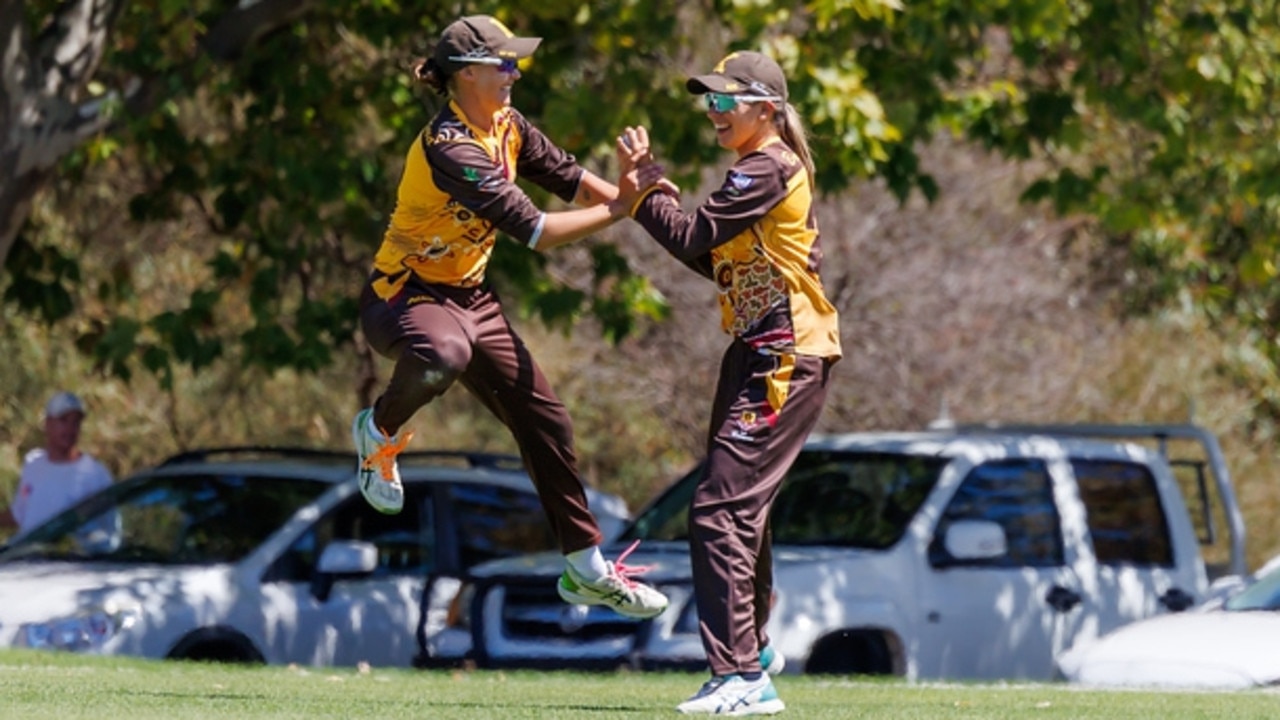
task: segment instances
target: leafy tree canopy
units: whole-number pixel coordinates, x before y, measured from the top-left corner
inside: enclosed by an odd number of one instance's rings
[[[809,0],[713,0],[706,2],[604,0],[592,3],[470,4],[463,11],[494,13],[518,32],[546,38],[517,88],[517,105],[559,143],[605,172],[611,140],[625,124],[652,127],[657,151],[685,186],[695,187],[703,170],[725,160],[681,81],[688,72],[703,71],[731,48],[757,48],[775,56],[789,73],[792,101],[809,123],[821,189],[833,193],[861,179],[879,178],[901,198],[938,193],[915,148],[945,130],[1016,159],[1039,160],[1047,170],[1025,196],[1094,219],[1098,236],[1128,259],[1121,275],[1135,309],[1150,310],[1175,300],[1200,309],[1226,328],[1245,328],[1274,368],[1280,295],[1275,279],[1280,216],[1277,128],[1280,33],[1275,0],[1049,0]],[[0,11],[0,30],[20,41],[3,58],[0,115],[7,178],[0,170],[0,249],[6,257],[5,300],[51,323],[78,314],[85,349],[120,376],[144,367],[164,378],[176,362],[200,368],[228,355],[267,368],[319,368],[355,333],[354,293],[387,219],[402,154],[439,101],[411,85],[407,68],[457,13],[457,7],[389,0],[263,0],[242,4],[197,0],[47,0],[7,3]],[[102,218],[72,229],[85,241],[123,242],[141,227],[163,227],[175,241],[201,246],[206,266],[179,306],[154,309],[137,302],[139,267],[128,261],[92,272],[50,239],[62,228],[27,219],[40,190],[71,187],[105,167],[139,179],[125,188],[129,219],[104,228]],[[495,254],[494,273],[512,298],[554,325],[593,314],[612,337],[626,336],[639,317],[663,315],[662,298],[606,243],[592,245],[592,279],[560,282],[539,271],[543,257],[510,246]],[[90,280],[98,303],[92,312],[74,298]],[[84,199],[63,191],[54,202],[68,209]]]

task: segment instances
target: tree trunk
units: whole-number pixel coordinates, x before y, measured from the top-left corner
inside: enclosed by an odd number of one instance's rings
[[[126,0],[66,0],[47,23],[41,37],[33,37],[25,19],[25,3],[18,0],[0,0],[0,112],[0,269],[30,213],[33,199],[53,175],[59,162],[87,139],[107,128],[109,118],[102,112],[103,98],[86,98],[86,89],[101,62],[115,19]],[[202,51],[220,62],[233,62],[248,47],[267,34],[299,19],[314,5],[314,0],[250,0],[236,5],[211,26],[201,43]],[[146,114],[167,92],[151,78],[136,78],[128,89],[116,89],[131,113]]]
[[[84,89],[100,63],[112,25],[120,4],[117,0],[71,0],[62,4],[40,37],[33,37],[25,19],[25,2],[0,2],[0,37],[4,38],[0,67],[0,259],[2,265],[30,212],[32,199],[50,178],[58,161],[101,127],[102,120],[96,100],[81,106]]]

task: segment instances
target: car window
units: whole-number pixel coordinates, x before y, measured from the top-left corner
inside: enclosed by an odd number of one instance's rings
[[[972,469],[952,498],[939,521],[929,548],[929,561],[934,568],[959,565],[993,567],[1052,567],[1065,563],[1059,516],[1053,499],[1051,479],[1044,461],[1027,459],[986,462]],[[999,557],[960,561],[946,550],[943,538],[949,525],[960,520],[978,520],[994,522],[1001,526],[1006,536],[1007,552]]]
[[[783,544],[836,546],[881,549],[890,547],[902,537],[910,521],[936,483],[946,461],[938,458],[893,454],[824,453],[802,454],[792,466],[773,506],[772,525],[774,542]]]
[[[556,544],[538,498],[534,493],[506,487],[474,483],[449,484],[450,511],[456,530],[462,567],[468,567],[486,560],[554,549]]]
[[[628,542],[636,540],[658,541],[687,540],[688,534],[688,511],[691,500],[703,473],[704,464],[700,463],[690,471],[668,487],[652,504],[638,515],[633,523],[620,537],[620,541]]]
[[[80,560],[98,562],[140,562],[170,564],[204,564],[236,562],[256,548],[287,521],[299,508],[317,497],[329,487],[324,483],[298,479],[228,475],[186,475],[136,478],[119,483],[75,506],[16,542],[7,550],[5,557]]]
[[[1251,610],[1274,611],[1280,609],[1280,571],[1273,571],[1260,577],[1238,594],[1228,599],[1225,604],[1226,609],[1234,611],[1247,611]]]
[[[371,576],[376,578],[401,575],[424,576],[432,572],[437,564],[432,506],[428,487],[419,483],[406,486],[404,507],[401,512],[391,515],[378,512],[359,494],[351,496],[323,516],[296,540],[272,565],[263,576],[263,582],[306,582],[311,580],[323,549],[334,540],[352,540],[372,543],[377,549],[377,565]]]
[[[1173,553],[1169,529],[1154,477],[1145,465],[1121,461],[1073,460],[1072,465],[1086,510],[1089,530],[1097,560],[1105,564],[1126,564],[1156,566],[1173,566]]]
[[[871,548],[884,548],[896,543],[936,483],[946,461],[940,458],[899,454],[804,450],[789,469],[773,506],[771,518],[774,543]],[[679,480],[638,517],[623,539],[666,540],[687,540],[688,507],[702,474],[701,464]]]

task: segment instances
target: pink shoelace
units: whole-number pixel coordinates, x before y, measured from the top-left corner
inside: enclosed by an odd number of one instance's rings
[[[636,539],[626,550],[622,552],[612,564],[614,570],[614,574],[629,588],[635,587],[637,582],[632,578],[645,573],[652,569],[653,565],[639,566],[631,566],[625,565],[623,561],[637,548],[640,543],[640,539]]]

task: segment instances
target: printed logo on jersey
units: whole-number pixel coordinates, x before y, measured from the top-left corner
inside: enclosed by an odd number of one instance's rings
[[[726,193],[737,198],[754,183],[754,179],[747,175],[735,170],[730,170],[728,173],[726,183],[724,188]]]
[[[733,288],[733,263],[727,259],[716,264],[714,271],[714,276],[716,284],[720,292],[726,292]]]
[[[480,182],[481,178],[477,170],[471,167],[465,167],[463,170],[463,177],[469,182],[477,183]]]

